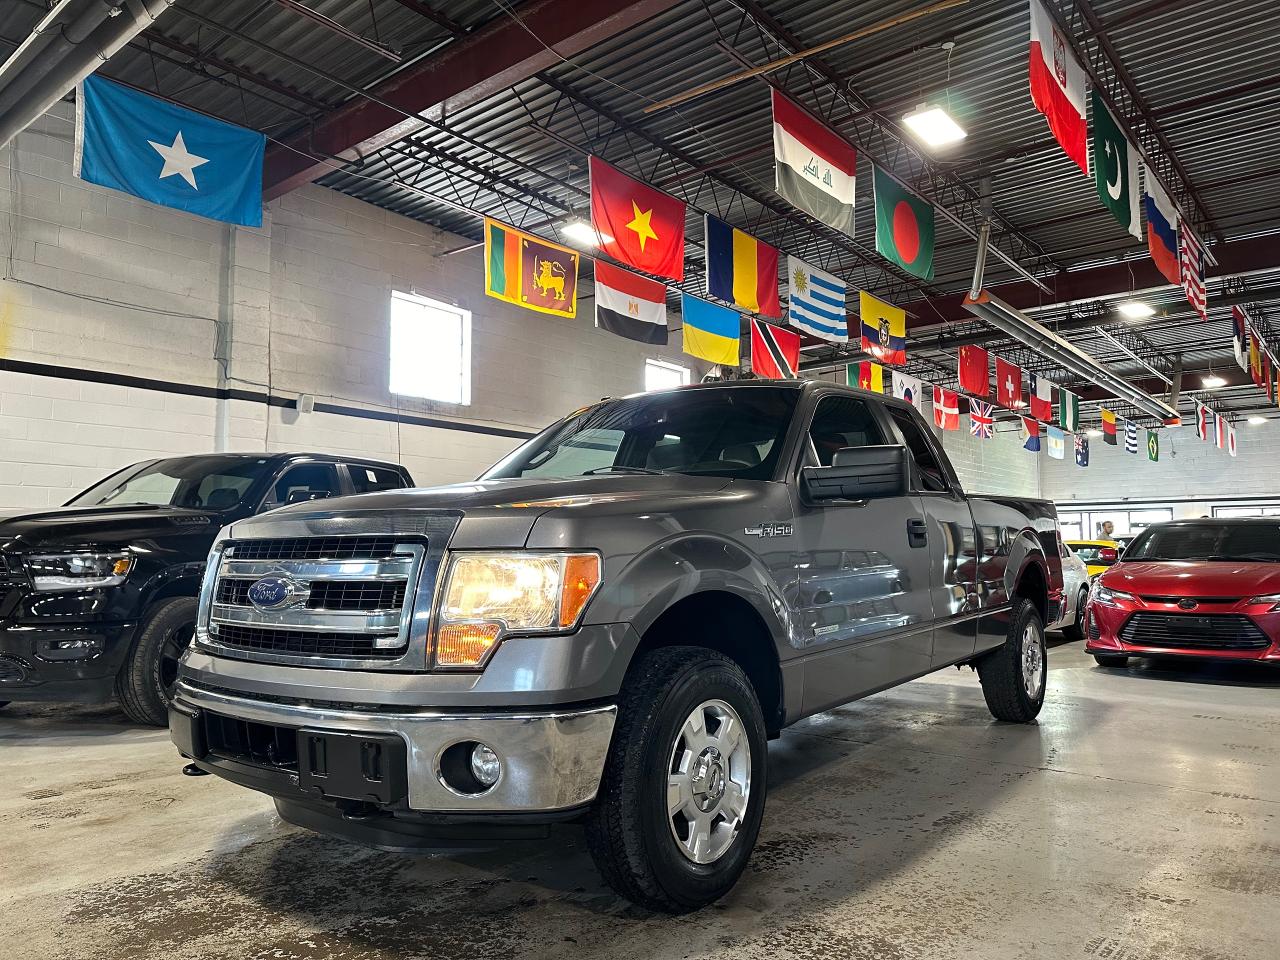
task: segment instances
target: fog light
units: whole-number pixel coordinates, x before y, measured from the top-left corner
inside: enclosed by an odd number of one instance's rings
[[[490,747],[482,743],[477,743],[471,752],[470,767],[472,774],[478,782],[486,788],[493,786],[499,779],[501,768],[501,761]]]

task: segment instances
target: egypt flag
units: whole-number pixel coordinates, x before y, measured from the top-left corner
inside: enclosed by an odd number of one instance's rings
[[[884,369],[880,364],[870,361],[863,361],[858,364],[846,364],[846,381],[849,386],[855,386],[861,389],[883,394],[885,390]]]
[[[1117,418],[1115,412],[1102,407],[1100,410],[1101,415],[1103,436],[1104,443],[1111,445],[1117,445],[1118,440],[1117,435]]]
[[[997,356],[996,361],[996,377],[997,403],[1009,409],[1020,409],[1026,405],[1022,397],[1022,370],[1016,365]]]
[[[777,192],[789,203],[818,220],[849,236],[854,236],[854,218],[856,152],[852,146],[775,88],[772,93],[773,131]]]
[[[1086,74],[1083,68],[1068,45],[1065,37],[1040,0],[1030,0],[1030,87],[1033,101],[1038,111],[1045,115],[1052,133],[1072,161],[1085,173],[1089,173],[1085,111]]]
[[[1149,254],[1160,272],[1169,283],[1176,285],[1180,283],[1179,248],[1178,240],[1179,220],[1176,207],[1148,168],[1144,190]]]
[[[863,351],[871,355],[879,362],[896,366],[906,364],[906,348],[905,343],[906,315],[904,310],[893,306],[864,291],[860,292],[861,346]]]
[[[1046,378],[1029,373],[1029,389],[1030,411],[1031,416],[1046,422],[1053,419],[1053,409],[1052,396],[1054,387],[1053,383]]]
[[[797,377],[799,359],[800,335],[752,318],[751,323],[751,370],[759,377],[771,379],[788,379]]]
[[[599,328],[628,339],[651,344],[667,344],[668,335],[665,285],[621,269],[598,258],[595,262],[595,325]]]
[[[958,374],[960,390],[972,396],[987,398],[990,393],[989,355],[987,350],[978,346],[967,345],[959,347]]]
[[[944,431],[953,431],[959,429],[959,406],[957,393],[935,385],[933,389],[933,417],[935,426]]]
[[[774,318],[781,317],[778,284],[779,250],[708,214],[704,217],[707,284],[707,293],[712,297],[735,304],[745,310]]]
[[[684,234],[686,205],[680,200],[630,177],[592,155],[589,160],[592,226],[598,236],[600,249],[618,261],[643,272],[680,281],[684,276]]]
[[[931,204],[911,192],[892,176],[873,164],[872,168],[876,223],[876,252],[909,273],[926,281],[932,281],[934,274],[934,210]]]

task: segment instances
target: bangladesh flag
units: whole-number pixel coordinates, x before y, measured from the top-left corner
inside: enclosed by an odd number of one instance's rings
[[[927,281],[932,281],[935,239],[934,210],[931,204],[906,189],[901,183],[881,169],[873,165],[873,187],[875,198],[876,224],[876,248],[877,252],[909,273]]]

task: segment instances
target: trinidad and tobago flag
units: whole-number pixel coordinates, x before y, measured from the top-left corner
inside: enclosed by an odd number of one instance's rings
[[[797,377],[801,336],[752,317],[751,324],[751,370],[759,377],[771,379],[788,379]]]
[[[932,205],[909,191],[891,175],[873,165],[873,190],[875,197],[876,225],[876,248],[877,252],[909,273],[930,282],[934,274],[934,210]]]
[[[679,281],[684,279],[684,235],[686,206],[684,202],[630,177],[592,155],[589,159],[592,228],[597,232],[600,249],[618,261],[643,272]]]

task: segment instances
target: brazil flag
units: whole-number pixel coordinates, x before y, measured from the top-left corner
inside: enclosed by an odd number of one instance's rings
[[[873,166],[873,186],[875,198],[876,228],[876,249],[878,253],[908,272],[927,281],[932,281],[935,237],[933,206],[908,190],[898,181],[880,168]]]

